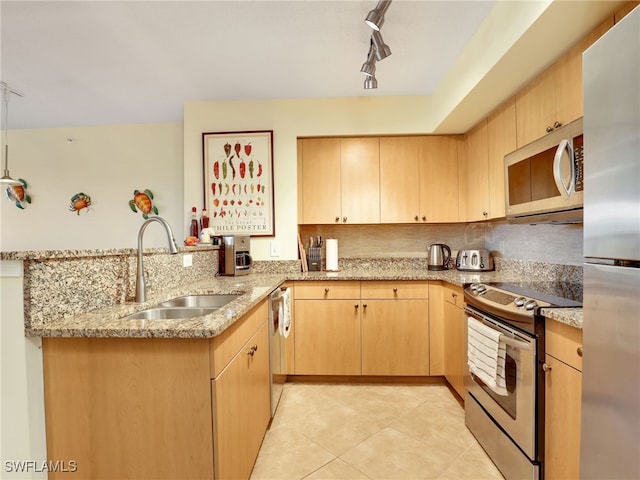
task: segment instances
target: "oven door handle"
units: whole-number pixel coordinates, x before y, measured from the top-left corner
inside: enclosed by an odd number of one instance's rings
[[[531,347],[530,343],[528,342],[518,340],[507,335],[515,335],[507,329],[498,327],[491,321],[487,321],[489,319],[477,311],[471,310],[465,307],[465,312],[472,317],[473,317],[494,330],[495,330],[502,334],[501,339],[504,343],[518,349],[523,350],[529,350]]]

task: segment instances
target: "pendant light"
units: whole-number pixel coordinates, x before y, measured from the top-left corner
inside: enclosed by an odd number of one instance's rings
[[[3,108],[4,106],[3,117],[4,123],[2,131],[3,133],[3,147],[4,162],[3,164],[4,168],[2,177],[0,179],[0,184],[3,187],[23,185],[18,181],[13,179],[10,175],[8,167],[8,110],[9,96],[12,94],[22,97],[23,95],[19,92],[13,89],[7,84],[4,82],[0,82],[0,86],[2,90]]]

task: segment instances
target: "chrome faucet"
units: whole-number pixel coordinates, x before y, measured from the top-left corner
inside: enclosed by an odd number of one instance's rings
[[[144,231],[149,224],[154,221],[160,223],[165,229],[167,236],[169,253],[173,255],[178,253],[178,248],[171,228],[167,221],[161,217],[157,216],[152,216],[145,221],[141,226],[138,235],[137,243],[138,247],[137,256],[136,294],[135,301],[138,302],[142,302],[146,301],[146,289],[144,273],[143,258],[143,250],[142,239]]]

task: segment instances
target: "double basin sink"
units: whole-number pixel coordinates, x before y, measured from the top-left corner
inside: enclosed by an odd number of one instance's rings
[[[164,320],[169,319],[178,319],[198,317],[203,316],[216,311],[240,296],[239,294],[205,294],[201,295],[190,295],[177,297],[149,308],[124,317],[124,319]]]

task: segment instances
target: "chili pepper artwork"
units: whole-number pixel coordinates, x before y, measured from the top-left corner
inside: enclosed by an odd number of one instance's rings
[[[232,179],[235,179],[236,174],[236,170],[232,161],[233,155],[229,161],[229,164],[232,171]]]
[[[273,143],[271,131],[252,131],[250,132],[227,132],[203,134],[205,206],[210,213],[211,226],[221,233],[230,234],[273,235],[273,210],[271,188],[273,181],[271,166],[272,162]]]

